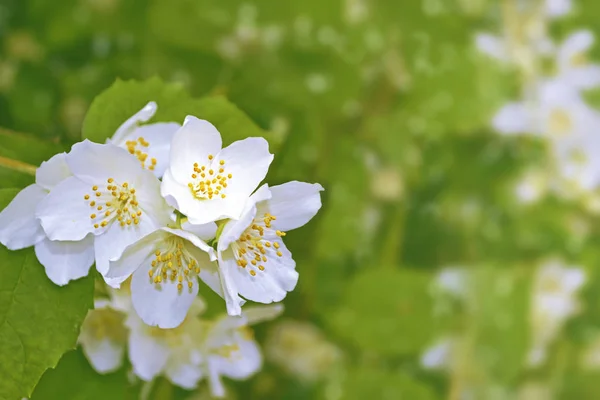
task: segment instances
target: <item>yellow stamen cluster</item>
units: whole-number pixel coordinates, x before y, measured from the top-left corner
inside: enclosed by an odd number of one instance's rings
[[[251,225],[245,230],[237,241],[232,246],[238,266],[247,270],[251,276],[256,276],[257,272],[262,272],[266,270],[265,265],[271,256],[275,255],[282,258],[283,254],[280,250],[281,244],[277,241],[273,240],[269,241],[264,237],[271,237],[276,236],[281,237],[286,235],[285,232],[272,229],[272,222],[276,220],[276,217],[266,212],[262,218],[256,217]]]
[[[128,182],[118,185],[113,178],[108,178],[106,187],[102,188],[97,185],[92,186],[93,196],[89,194],[84,195],[84,200],[90,207],[91,211],[90,218],[95,229],[104,228],[115,219],[119,222],[120,226],[123,227],[134,225],[138,225],[143,214],[137,201],[135,189],[129,186]]]
[[[154,284],[169,283],[176,284],[179,291],[183,290],[184,286],[191,290],[197,277],[201,270],[196,260],[187,253],[184,248],[183,239],[174,237],[167,242],[167,250],[163,252],[156,250],[155,254],[155,258],[151,263],[151,267],[148,273],[150,278]]]
[[[130,140],[126,142],[126,146],[129,153],[135,156],[140,161],[143,168],[146,168],[146,161],[148,160],[148,156],[147,149],[151,144],[142,137],[140,137],[136,140]],[[151,158],[149,164],[147,168],[152,171],[156,168],[157,161],[155,158]]]
[[[217,198],[226,198],[226,189],[228,185],[228,181],[234,177],[231,173],[226,173],[225,160],[216,161],[213,155],[209,155],[208,160],[204,166],[194,162],[193,171],[191,175],[191,182],[188,183],[188,186],[196,198],[203,200]]]

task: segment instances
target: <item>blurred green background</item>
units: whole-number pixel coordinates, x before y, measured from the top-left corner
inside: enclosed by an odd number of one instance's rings
[[[261,373],[244,383],[228,382],[230,398],[247,399],[600,399],[600,280],[596,267],[600,256],[598,214],[578,196],[562,196],[549,192],[532,203],[514,193],[525,171],[539,170],[543,179],[552,177],[544,137],[502,136],[493,131],[490,121],[501,106],[521,95],[523,72],[480,53],[474,41],[480,31],[511,34],[509,26],[519,25],[519,17],[505,10],[531,3],[523,12],[543,25],[551,38],[560,41],[573,29],[586,28],[600,34],[600,4],[595,0],[574,1],[571,12],[559,21],[529,10],[541,0],[307,0],[303,1],[113,0],[0,0],[0,155],[36,165],[80,139],[84,116],[93,99],[117,79],[146,80],[155,77],[180,85],[192,96],[224,95],[279,142],[268,180],[272,185],[294,180],[320,183],[325,187],[322,211],[309,225],[285,237],[300,270],[300,286],[285,299],[285,316],[258,328],[257,337],[268,359]],[[106,377],[95,374],[80,353],[68,353],[55,372],[46,373],[39,386],[51,388],[83,381],[79,395],[56,391],[54,398],[138,398],[137,387],[128,383],[128,368]],[[204,386],[192,394],[159,381],[149,397],[159,399],[209,398]],[[25,187],[33,178],[0,168],[0,187]],[[585,276],[585,283],[567,289],[570,273]],[[544,351],[544,361],[531,364],[533,350]],[[599,45],[588,56],[600,55]],[[599,97],[589,92],[590,103]]]

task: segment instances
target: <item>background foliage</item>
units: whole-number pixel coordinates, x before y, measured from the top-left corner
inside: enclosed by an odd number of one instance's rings
[[[300,269],[299,287],[287,297],[284,318],[311,322],[337,350],[335,360],[312,360],[319,377],[310,380],[268,361],[262,373],[245,383],[228,383],[233,399],[436,399],[483,398],[488,399],[599,398],[600,363],[585,369],[580,361],[600,334],[598,216],[583,208],[579,201],[547,196],[533,206],[520,203],[513,193],[516,182],[526,168],[544,165],[545,149],[539,139],[500,136],[491,130],[490,120],[499,107],[520,93],[517,73],[476,52],[473,35],[480,30],[502,31],[499,0],[334,0],[217,2],[204,0],[5,0],[0,3],[0,155],[36,165],[83,137],[101,141],[150,99],[160,106],[155,120],[181,121],[189,112],[214,123],[229,142],[245,136],[266,135],[276,155],[268,180],[272,185],[295,179],[325,186],[323,211],[307,226],[286,238]],[[0,399],[27,397],[46,368],[55,366],[61,354],[73,347],[81,319],[91,304],[91,277],[59,289],[51,285],[26,251],[12,253],[0,248]],[[588,278],[582,297],[582,312],[567,324],[550,347],[548,362],[539,368],[527,368],[526,357],[532,343],[530,311],[534,269],[550,255],[583,267]],[[65,354],[56,369],[45,372],[31,399],[138,398],[143,385],[129,379],[128,368],[106,377],[93,373],[79,349]],[[458,364],[441,371],[425,368],[420,358],[437,339],[453,335]],[[554,26],[558,39],[575,26],[600,31],[596,19],[600,6],[593,0],[581,0],[570,17]],[[436,286],[441,268],[461,265],[470,276],[457,299]],[[203,387],[196,394],[179,390],[161,379],[144,393],[151,399],[207,398]],[[23,188],[33,177],[0,168],[1,188]],[[257,338],[267,346],[272,323],[258,329]],[[320,352],[316,341],[302,344],[302,353]],[[10,198],[3,189],[0,201]],[[600,54],[597,46],[590,57]]]

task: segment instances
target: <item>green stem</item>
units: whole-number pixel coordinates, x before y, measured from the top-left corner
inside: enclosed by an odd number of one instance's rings
[[[19,161],[4,157],[0,156],[0,167],[6,168],[15,171],[23,173],[30,175],[35,176],[37,168],[35,166]]]

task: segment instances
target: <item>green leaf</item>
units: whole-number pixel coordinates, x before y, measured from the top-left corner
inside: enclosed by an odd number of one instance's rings
[[[155,101],[158,106],[157,114],[148,122],[176,122],[182,124],[186,115],[193,115],[199,118],[207,120],[216,126],[221,133],[225,144],[251,136],[261,136],[271,141],[273,145],[278,144],[273,135],[269,134],[261,129],[244,113],[223,97],[206,97],[198,99],[191,97],[181,85],[162,82],[159,78],[154,77],[146,81],[127,81],[117,80],[112,86],[95,98],[85,118],[83,125],[83,137],[102,144],[108,138],[112,136],[120,125],[137,112],[150,101]]]
[[[74,282],[64,287],[55,286],[47,277],[42,266],[38,262],[32,249],[10,251],[1,246],[0,251],[0,312],[0,374],[2,381],[0,388],[0,399],[12,400],[29,396],[33,390],[40,377],[47,368],[54,367],[64,352],[75,347],[80,325],[92,304],[93,290],[93,279],[89,277]],[[19,190],[13,189],[0,189],[0,208],[4,208]]]
[[[418,270],[406,269],[397,270],[389,269],[372,269],[360,274],[347,284],[342,306],[333,314],[329,322],[336,333],[347,341],[355,344],[364,350],[376,352],[388,356],[415,353],[424,348],[436,333],[436,328],[432,310],[432,300],[428,293],[430,276]]]
[[[124,368],[112,374],[101,375],[93,369],[81,351],[70,351],[64,355],[55,369],[46,372],[37,386],[30,400],[62,399],[75,400],[102,400],[111,398],[122,400],[137,398],[136,393],[136,388],[129,384]]]

